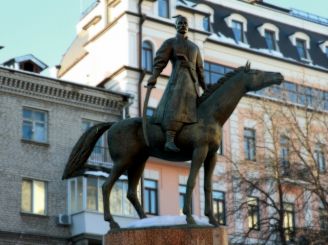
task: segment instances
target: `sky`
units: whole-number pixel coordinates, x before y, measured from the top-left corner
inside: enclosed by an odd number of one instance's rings
[[[50,67],[60,64],[62,56],[68,48],[74,39],[76,34],[75,28],[82,12],[93,0],[0,0],[0,46],[5,46],[0,51],[0,64],[11,58],[23,55],[30,54],[34,55]],[[263,0],[266,2],[285,8],[295,8],[328,18],[328,0]]]

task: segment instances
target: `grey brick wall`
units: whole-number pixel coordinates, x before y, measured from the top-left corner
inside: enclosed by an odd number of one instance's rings
[[[69,155],[73,146],[82,133],[82,119],[89,119],[99,121],[117,121],[121,117],[110,112],[106,112],[88,107],[78,107],[71,103],[49,101],[45,98],[14,93],[3,90],[0,86],[0,180],[0,244],[64,244],[66,238],[70,237],[70,228],[56,225],[56,217],[60,214],[67,213],[66,181],[62,181],[61,177]],[[21,213],[21,183],[23,178],[29,178],[47,181],[47,214],[43,216]],[[38,144],[22,141],[22,110],[24,106],[48,111],[48,144]]]

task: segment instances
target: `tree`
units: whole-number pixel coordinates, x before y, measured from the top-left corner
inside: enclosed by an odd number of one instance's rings
[[[246,127],[244,135],[239,135],[239,141],[244,143],[244,149],[245,155],[244,159],[233,160],[230,154],[226,154],[233,166],[231,170],[234,198],[234,205],[228,213],[243,222],[243,230],[234,234],[233,243],[252,244],[286,244],[290,241],[306,244],[322,242],[323,245],[328,238],[328,198],[328,176],[326,170],[325,156],[327,156],[328,130],[328,115],[323,110],[321,96],[311,98],[308,104],[301,106],[289,103],[286,98],[284,102],[274,102],[268,99],[257,99],[255,104],[253,98],[246,98],[244,109],[239,109],[239,113],[247,118],[251,118],[256,123],[256,139],[252,142]]]

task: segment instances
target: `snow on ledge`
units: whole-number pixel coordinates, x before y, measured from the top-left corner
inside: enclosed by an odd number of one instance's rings
[[[168,216],[159,216],[147,218],[135,221],[130,223],[126,226],[123,228],[134,228],[153,227],[170,226],[183,225],[187,225],[186,221],[186,217],[185,215],[179,216],[172,216],[166,215]],[[212,225],[208,223],[207,218],[200,218],[194,215],[193,216],[193,217],[198,225],[205,226],[212,226]]]

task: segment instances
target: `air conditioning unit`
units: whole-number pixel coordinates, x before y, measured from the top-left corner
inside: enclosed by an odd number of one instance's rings
[[[71,225],[71,216],[67,214],[59,214],[57,217],[57,225],[67,226]]]

